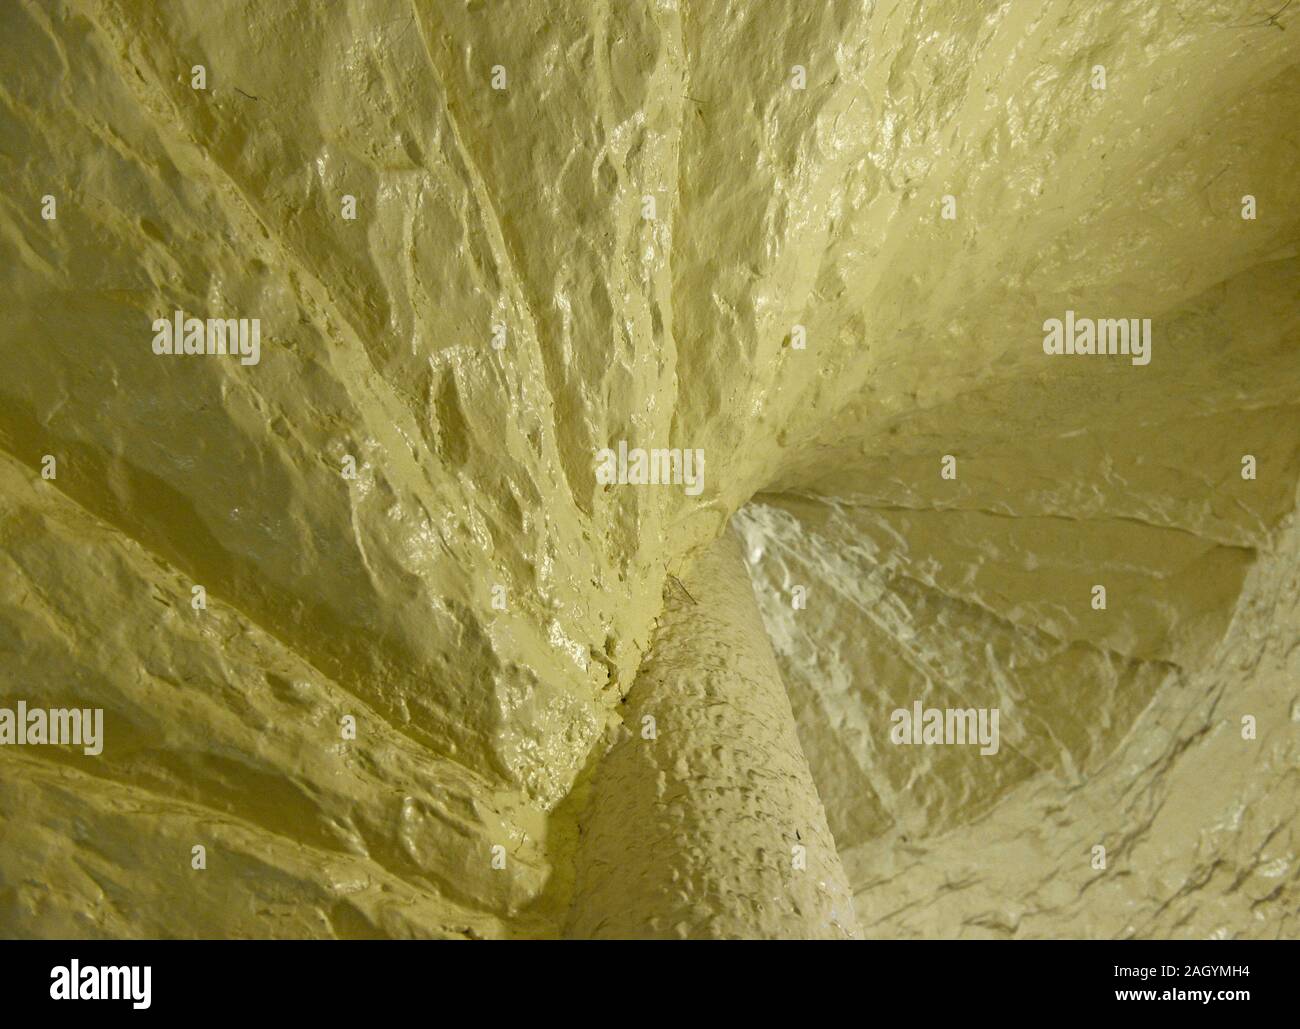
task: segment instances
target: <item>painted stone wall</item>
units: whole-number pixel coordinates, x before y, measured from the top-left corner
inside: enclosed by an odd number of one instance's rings
[[[1300,160],[1300,29],[1276,5],[1235,0],[1045,0],[1041,3],[563,2],[12,0],[0,16],[0,707],[102,709],[103,748],[0,744],[0,933],[27,936],[555,936],[574,923],[588,805],[674,591],[734,519],[807,767],[854,896],[859,935],[1295,935],[1295,504],[1300,465]],[[914,703],[1000,709],[998,754],[890,743],[890,712]],[[1045,321],[1150,319],[1149,357],[1044,352]],[[703,452],[701,488],[601,481],[596,455],[620,447]],[[186,319],[258,320],[257,354],[185,353]]]

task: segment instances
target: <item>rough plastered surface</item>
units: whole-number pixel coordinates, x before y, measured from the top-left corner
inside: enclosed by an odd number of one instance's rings
[[[739,515],[762,609],[833,833],[850,873],[862,935],[871,938],[921,937],[1294,938],[1300,932],[1297,857],[1300,845],[1300,529],[1292,515],[1250,570],[1221,641],[1190,662],[1137,657],[1053,635],[1050,626],[1018,628],[971,596],[956,596],[927,583],[904,546],[886,555],[832,536],[855,514],[804,510],[802,523],[778,506],[754,504]],[[1001,749],[995,757],[943,746],[927,752],[887,742],[888,711],[919,698],[928,706],[999,707],[1002,717]],[[795,610],[786,598],[798,583],[812,583],[805,609]],[[1106,870],[1093,868],[1092,849],[1106,847]],[[1254,718],[1258,737],[1243,740],[1242,718]]]
[[[736,513],[807,761],[855,894],[860,935],[1295,935],[1297,855],[1294,506],[1300,465],[1300,26],[1272,0],[597,2],[8,0],[0,20],[0,705],[104,707],[105,750],[0,746],[0,933],[25,936],[553,936],[571,922],[583,818],[672,584]],[[890,709],[953,699],[1004,706],[1004,746],[996,756],[888,744]],[[261,320],[261,362],[153,354],[151,324],[175,311]],[[1153,320],[1152,361],[1043,354],[1041,325],[1065,313]],[[597,484],[592,458],[617,443],[704,450],[704,491]],[[1087,602],[1097,582],[1110,589],[1105,612]]]
[[[703,551],[667,597],[654,642],[625,700],[624,723],[590,783],[583,816],[568,934],[583,938],[852,938],[857,928],[845,874],[796,731],[791,706],[757,607],[738,541],[728,532]]]

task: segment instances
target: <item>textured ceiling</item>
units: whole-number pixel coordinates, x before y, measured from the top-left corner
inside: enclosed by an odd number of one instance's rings
[[[105,751],[0,747],[0,929],[7,935],[552,935],[566,922],[586,794],[660,617],[665,585],[734,517],[810,769],[850,880],[862,935],[1296,935],[1299,829],[1295,485],[1300,474],[1300,32],[1267,20],[1276,5],[1233,0],[779,3],[20,2],[0,6],[0,281],[0,702],[104,707]],[[888,745],[888,711],[913,702],[1002,707],[1004,746],[995,759]],[[261,319],[261,362],[153,354],[150,323],[175,311]],[[619,442],[705,451],[705,490],[609,488],[592,474],[594,453]],[[1065,313],[1153,320],[1152,359],[1044,355],[1042,323]],[[1109,875],[1088,864],[1096,844],[1112,853]],[[1089,607],[1092,584],[1108,585],[1108,609]],[[1241,715],[1259,719],[1259,739],[1240,739]]]

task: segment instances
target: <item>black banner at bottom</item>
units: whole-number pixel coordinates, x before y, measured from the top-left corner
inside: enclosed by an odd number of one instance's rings
[[[788,1013],[828,1014],[844,1003],[868,1018],[902,1004],[916,1013],[1037,1013],[1155,1005],[1183,1016],[1196,1008],[1227,1017],[1241,1006],[1283,1005],[1293,998],[1299,945],[1293,942],[1122,941],[774,943],[544,943],[212,941],[38,942],[0,941],[0,983],[8,1015],[64,1013],[93,1018],[113,1012],[134,1018],[246,1014],[339,1017],[383,1014],[397,1004],[417,1005],[430,1017],[476,1018],[470,1006],[487,1000],[483,1013],[491,1022],[515,1012],[617,1016],[629,1003],[698,1016],[712,1010],[731,1016],[753,1008],[772,1018]]]

